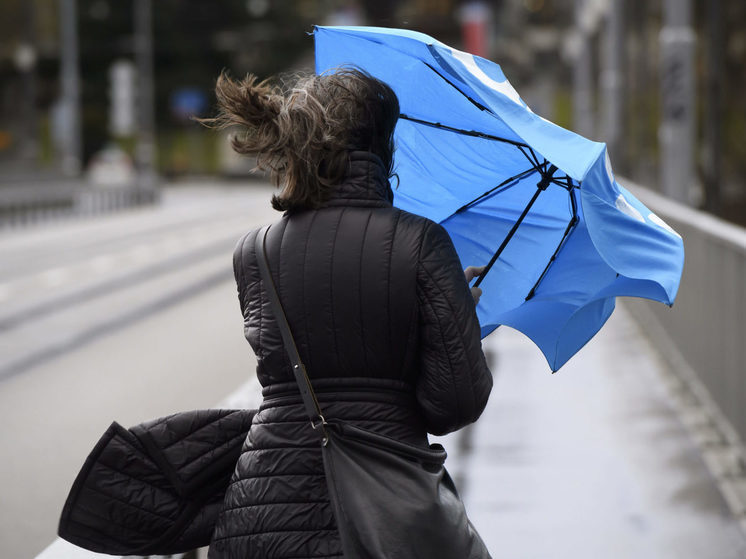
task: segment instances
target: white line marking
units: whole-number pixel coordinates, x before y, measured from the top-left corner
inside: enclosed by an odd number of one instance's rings
[[[45,271],[39,274],[39,277],[42,283],[49,287],[54,287],[64,284],[69,278],[69,269],[62,267]]]
[[[181,236],[169,235],[161,244],[162,249],[166,252],[176,252],[181,248],[183,244],[183,240]]]
[[[9,286],[4,284],[0,284],[0,302],[1,302],[8,299],[10,295],[12,290]]]
[[[138,245],[129,252],[129,256],[135,261],[140,262],[150,260],[155,256],[155,252],[152,246],[148,245]]]
[[[114,256],[110,254],[105,254],[96,257],[89,262],[90,267],[96,272],[101,273],[105,272],[109,270],[114,267],[115,260]]]

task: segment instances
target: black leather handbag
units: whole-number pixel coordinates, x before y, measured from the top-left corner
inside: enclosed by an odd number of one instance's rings
[[[467,517],[464,506],[444,465],[446,453],[441,445],[434,444],[427,448],[414,446],[342,421],[324,417],[297,349],[269,269],[266,253],[267,225],[256,237],[256,254],[263,282],[274,312],[310,424],[319,434],[326,479],[345,557],[352,559],[490,559],[487,548]]]

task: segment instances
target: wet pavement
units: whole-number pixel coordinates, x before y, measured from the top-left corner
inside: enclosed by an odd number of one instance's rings
[[[554,376],[537,348],[521,334],[503,327],[484,341],[484,349],[494,357],[495,388],[482,418],[468,429],[443,439],[450,456],[446,465],[459,486],[471,517],[496,559],[746,559],[746,539],[706,467],[701,454],[675,410],[666,378],[670,371],[621,305],[598,335]],[[188,195],[167,224],[168,212],[147,217],[147,211],[108,220],[95,235],[81,229],[78,248],[61,254],[49,241],[60,234],[56,227],[17,238],[5,237],[5,258],[38,247],[39,255],[18,261],[12,271],[27,278],[1,277],[8,290],[6,304],[35,304],[31,281],[48,282],[39,293],[72,296],[65,290],[83,288],[82,282],[114,282],[107,274],[148,270],[150,254],[139,245],[146,244],[159,256],[172,252],[176,258],[186,247],[169,245],[169,235],[195,229],[187,244],[192,248],[208,240],[227,244],[203,254],[176,277],[157,270],[137,284],[97,295],[88,302],[74,304],[65,329],[89,327],[101,317],[128,316],[114,310],[144,305],[153,310],[108,330],[3,378],[0,384],[0,413],[5,419],[0,437],[9,459],[3,460],[2,476],[7,482],[0,512],[0,557],[32,557],[53,542],[57,517],[71,481],[95,440],[114,418],[127,426],[176,410],[217,405],[223,407],[256,406],[260,397],[253,374],[254,360],[242,336],[229,256],[233,241],[243,230],[271,217],[263,208],[269,191],[248,193],[242,203],[230,193],[210,211],[199,196]],[[182,290],[218,273],[221,278],[164,307],[127,290],[144,289],[150,296]],[[43,555],[44,559],[94,557],[58,540]],[[51,344],[51,316],[35,314],[33,320]],[[46,273],[48,268],[67,270],[66,284]],[[142,230],[142,235],[119,239],[120,231]],[[111,252],[118,266],[106,269],[104,256]],[[14,352],[24,352],[27,344],[13,343]],[[99,297],[105,312],[93,306]],[[130,225],[131,220],[143,220],[142,226]],[[145,233],[157,225],[163,232]],[[79,226],[67,225],[71,236]]]
[[[484,340],[483,347],[493,364],[495,385],[485,412],[474,426],[440,439],[450,454],[446,466],[459,487],[469,515],[496,559],[746,559],[746,537],[719,491],[694,441],[675,411],[666,378],[670,373],[666,364],[621,303],[603,329],[583,350],[553,376],[541,353],[523,334],[503,327]],[[224,407],[255,407],[261,400],[258,383],[253,379],[220,404]]]
[[[620,304],[606,326],[582,351],[553,376],[539,351],[521,334],[504,327],[485,340],[484,347],[496,355],[495,384],[487,409],[465,438],[450,437],[451,472],[459,479],[469,515],[495,557],[530,559],[563,558],[574,559],[733,559],[746,557],[746,538],[728,508],[693,441],[673,409],[665,380],[666,366],[624,308]]]

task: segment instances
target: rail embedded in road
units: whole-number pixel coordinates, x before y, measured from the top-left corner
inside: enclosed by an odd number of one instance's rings
[[[232,277],[232,251],[236,241],[245,230],[272,217],[268,204],[257,204],[257,198],[268,198],[268,189],[255,189],[243,192],[232,189],[221,194],[205,190],[185,200],[177,195],[175,202],[156,211],[117,217],[109,222],[97,222],[91,229],[94,235],[86,234],[87,226],[61,226],[57,237],[48,229],[41,233],[29,233],[25,240],[0,238],[0,253],[9,265],[0,278],[0,327],[4,348],[0,358],[0,379],[16,374],[98,337],[164,309]]]

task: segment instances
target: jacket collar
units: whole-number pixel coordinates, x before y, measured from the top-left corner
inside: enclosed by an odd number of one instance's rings
[[[389,207],[393,205],[393,193],[388,180],[386,169],[380,157],[370,152],[364,151],[350,151],[349,156],[349,164],[343,181],[333,189],[325,206],[355,205],[368,206]]]

